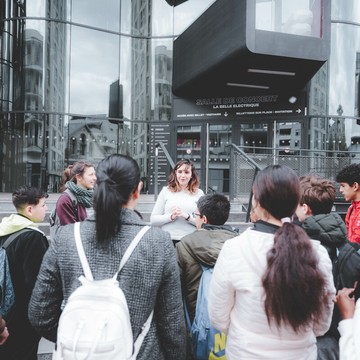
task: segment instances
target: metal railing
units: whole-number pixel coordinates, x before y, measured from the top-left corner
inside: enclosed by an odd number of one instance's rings
[[[344,167],[352,163],[360,163],[360,152],[340,151],[330,151],[301,149],[294,151],[281,148],[253,147],[230,144],[228,146],[230,155],[229,172],[230,187],[229,188],[229,196],[231,200],[240,203],[246,211],[246,221],[249,221],[250,217],[252,195],[252,188],[253,182],[258,171],[269,165],[276,164],[283,164],[293,169],[299,176],[309,174],[317,174],[329,179],[335,180],[337,173]],[[158,179],[158,162],[159,148],[163,151],[169,164],[173,168],[175,163],[169,153],[165,146],[161,141],[156,144],[155,161],[155,179]],[[157,180],[155,181],[154,190],[154,196],[156,201],[159,192]],[[345,202],[338,191],[337,201],[340,207]],[[209,185],[208,192],[216,192]]]
[[[155,146],[155,150],[154,167],[155,167],[154,172],[155,176],[154,187],[154,199],[156,202],[158,195],[159,191],[158,186],[158,180],[157,182],[158,176],[158,172],[159,168],[158,161],[159,152],[159,148],[161,148],[165,155],[172,169],[173,167],[174,169],[175,164],[166,147],[162,142],[158,142]]]
[[[291,168],[300,176],[308,174],[317,174],[326,178],[334,181],[338,172],[344,167],[352,163],[360,163],[360,152],[338,151],[327,151],[302,149],[297,151],[288,151],[283,148],[270,148],[239,146],[231,143],[230,162],[230,198],[239,201],[247,211],[247,221],[249,221],[251,208],[252,190],[252,185],[257,172],[268,165],[277,164],[282,164]],[[343,198],[338,191],[338,199]]]
[[[245,185],[249,197],[247,204],[249,205],[244,207],[247,209],[246,214],[246,222],[248,222],[250,218],[251,205],[253,193],[252,192],[252,184],[256,176],[257,172],[261,170],[262,168],[253,158],[237,145],[232,144],[230,145],[231,149],[230,178],[230,199],[234,199],[238,197],[242,192],[238,191],[243,185]],[[247,172],[248,178],[246,179],[246,183],[242,183],[242,180],[245,179],[239,165],[246,165],[241,168],[247,168]],[[240,164],[243,160],[244,164]]]

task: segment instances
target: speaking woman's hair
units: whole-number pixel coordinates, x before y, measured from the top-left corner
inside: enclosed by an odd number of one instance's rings
[[[176,173],[176,172],[180,167],[184,165],[191,170],[191,177],[188,184],[188,189],[191,193],[195,193],[198,189],[200,185],[200,182],[198,174],[196,169],[194,163],[187,159],[183,159],[178,161],[172,170],[168,178],[168,187],[172,192],[176,192],[181,191],[181,189],[177,180]]]
[[[140,181],[140,171],[137,163],[130,157],[118,154],[114,154],[105,158],[99,163],[96,171],[97,181],[97,186],[94,193],[94,205],[96,224],[96,234],[98,242],[106,241],[116,234],[121,229],[121,212],[122,208],[128,201],[131,195],[136,189]]]
[[[324,290],[326,283],[325,278],[318,266],[319,260],[317,255],[306,232],[298,225],[289,222],[285,222],[276,232],[274,238],[274,244],[267,254],[267,267],[262,279],[263,286],[265,291],[265,310],[269,324],[274,323],[278,327],[284,324],[292,327],[295,332],[299,332],[308,325],[320,318],[326,306],[326,294]],[[295,172],[287,166],[272,165],[259,172],[254,181],[253,188],[254,196],[262,208],[278,220],[292,217],[300,200],[300,184],[299,179]]]

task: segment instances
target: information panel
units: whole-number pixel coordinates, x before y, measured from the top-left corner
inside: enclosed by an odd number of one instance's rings
[[[157,143],[162,142],[168,151],[170,151],[169,147],[170,141],[170,125],[164,124],[152,124],[150,127],[150,158],[149,181],[149,193],[154,193],[154,185],[157,180],[159,193],[163,186],[166,186],[169,173],[170,169],[169,163],[166,158],[165,153],[159,147],[158,156],[158,177],[159,178],[155,179],[155,152]]]
[[[215,117],[217,118],[240,119],[243,117],[260,117],[264,120],[264,116],[281,117],[292,115],[306,115],[305,92],[290,96],[275,94],[240,96],[218,97],[189,99],[185,99],[174,97],[173,102],[174,120],[195,119],[207,119]]]

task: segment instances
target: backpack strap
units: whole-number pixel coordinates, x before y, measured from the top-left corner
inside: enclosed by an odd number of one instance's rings
[[[28,228],[24,228],[11,234],[2,245],[2,249],[3,248],[6,250],[13,241],[14,240],[21,234],[27,232],[34,230],[29,228]]]
[[[121,260],[118,271],[117,272],[114,276],[113,278],[116,279],[119,273],[123,267],[126,263],[129,258],[137,245],[143,236],[150,228],[150,226],[144,226],[139,232],[136,236],[132,241],[126,250]]]
[[[192,324],[190,318],[189,312],[186,303],[186,299],[184,295],[183,300],[184,312],[185,314],[186,322],[189,332],[191,332]],[[211,268],[210,266],[206,266],[198,262],[198,264],[201,268],[202,269],[202,273],[209,268]],[[199,285],[200,283],[201,278],[200,276]]]
[[[63,191],[66,193],[67,193],[72,201],[72,203],[76,217],[76,221],[79,221],[78,216],[78,206],[77,208],[78,201],[75,195],[70,189],[67,188]],[[56,210],[56,205],[55,208]]]
[[[187,308],[185,296],[183,298],[183,303],[185,316],[186,318],[186,323],[189,331],[190,333],[192,325],[191,323],[190,316]]]
[[[147,320],[143,326],[141,332],[134,343],[134,350],[131,359],[136,359],[137,356],[140,350],[142,344],[147,334],[150,329],[151,324],[154,313],[154,310],[152,310]]]
[[[93,276],[91,272],[89,264],[87,260],[81,239],[80,232],[80,222],[76,222],[74,225],[74,233],[76,245],[79,256],[84,272],[85,277],[90,280],[93,280]],[[150,226],[144,226],[132,241],[126,250],[121,260],[120,265],[118,270],[113,277],[115,281],[120,271],[127,261],[131,255],[133,251],[143,236],[150,228]]]
[[[80,222],[76,222],[74,225],[74,234],[76,246],[81,263],[84,273],[85,277],[89,280],[94,280],[93,276],[91,272],[89,264],[86,257],[81,238],[80,233]]]

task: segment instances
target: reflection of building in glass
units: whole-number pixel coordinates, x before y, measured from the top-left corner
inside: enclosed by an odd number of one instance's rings
[[[267,137],[268,132],[268,128],[267,124],[259,123],[255,123],[253,124],[246,124],[242,125],[242,130],[240,136],[241,138],[240,145],[245,146],[245,151],[253,152],[257,152],[257,150],[251,148],[258,148],[270,146],[269,145]]]
[[[24,3],[12,0],[14,1],[1,1],[0,6],[0,108],[1,115],[0,118],[0,191],[12,191],[17,186],[25,182],[25,169],[23,165],[23,132],[24,116],[20,113],[13,113],[13,111],[19,110],[23,110],[24,106],[23,85],[22,87],[23,61],[23,41],[25,22],[13,20],[3,21],[8,18],[14,19],[23,17],[26,15]]]
[[[172,96],[171,89],[172,67],[172,52],[164,46],[157,46],[155,49],[155,93],[154,116],[154,120],[170,121],[171,117],[171,100]]]
[[[65,149],[64,122],[63,114],[65,110],[66,70],[67,52],[67,36],[66,25],[60,22],[46,22],[45,33],[45,56],[44,79],[44,111],[52,113],[46,117],[45,124],[44,136],[46,143],[43,149],[43,159],[41,171],[42,176],[41,179],[42,183],[52,189],[60,180],[60,175],[65,166],[64,149]],[[61,20],[66,20],[66,0],[56,0],[58,1],[46,0],[46,17]]]
[[[341,117],[344,112],[340,103],[337,112],[340,117],[335,117],[329,120],[329,127],[328,134],[329,138],[328,149],[334,151],[334,156],[337,156],[336,151],[346,151],[347,149],[345,135],[345,119]]]
[[[360,117],[360,52],[357,52],[356,55],[356,59],[355,78],[355,107],[354,116]]]
[[[25,111],[30,111],[25,113],[25,131],[24,161],[26,164],[26,176],[31,186],[40,187],[40,167],[42,159],[42,151],[44,143],[44,117],[40,113],[43,108],[43,73],[44,69],[43,64],[43,38],[38,31],[31,29],[25,29],[25,53],[24,60],[25,94]]]
[[[129,138],[130,130],[128,124],[121,124],[120,130],[117,124],[112,123],[106,119],[106,115],[97,115],[99,116],[83,117],[74,117],[69,121],[68,128],[68,140],[69,148],[67,152],[68,163],[71,164],[79,160],[85,160],[96,164],[106,156],[111,154],[117,152],[118,140],[120,141],[119,149],[119,153],[126,154],[128,153],[129,143],[125,140]],[[120,132],[118,136],[119,129]]]
[[[277,126],[277,134],[275,142],[275,147],[278,147],[280,149],[279,152],[280,155],[290,155],[295,153],[298,154],[298,150],[302,147],[300,146],[301,142],[301,124],[297,122],[292,123],[288,122],[283,122],[285,123],[280,122]]]
[[[356,55],[355,79],[355,97],[354,116],[359,117],[360,117],[360,52],[357,52]],[[349,146],[349,150],[352,151],[360,151],[360,120],[358,119],[354,125],[352,127],[351,145]]]
[[[146,37],[150,37],[152,32],[152,0],[134,0],[132,3],[132,17],[131,21],[132,25],[132,33],[136,36],[142,36],[145,38],[134,38],[132,41],[132,72],[131,70],[132,82],[131,93],[132,103],[131,116],[133,120],[143,121],[145,122],[135,123],[132,128],[132,151],[133,157],[138,163],[141,170],[141,177],[145,177],[147,173],[148,153],[148,123],[151,119],[151,70],[152,66],[151,55],[151,41]]]
[[[285,7],[281,0],[256,0],[256,28],[262,30],[273,31],[291,34],[295,34],[305,36],[321,36],[319,23],[320,17],[316,16],[319,12],[321,7],[321,1],[319,0],[310,1],[306,0],[301,0],[294,2],[288,1]]]
[[[328,105],[327,101],[328,97],[328,65],[326,62],[315,75],[312,79],[310,83],[309,102],[309,113],[315,115],[324,115],[328,113]],[[318,118],[314,117],[311,122],[309,130],[310,134],[310,139],[309,149],[323,150],[327,150],[329,142],[327,138],[328,136],[327,132],[328,128],[328,119],[322,118],[324,117]]]

